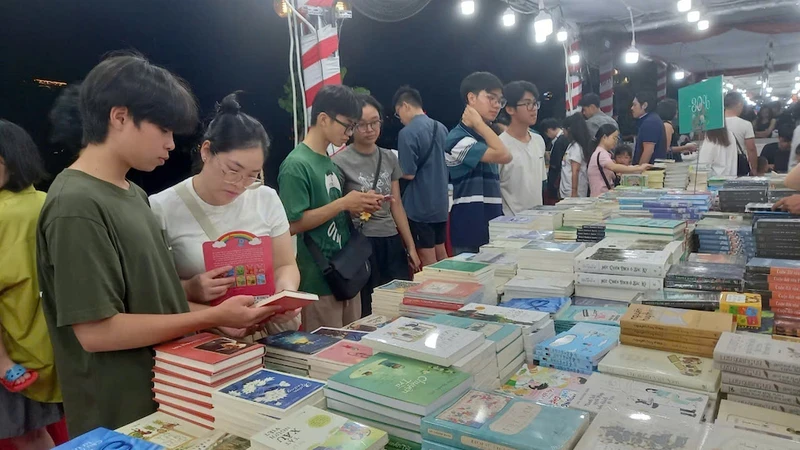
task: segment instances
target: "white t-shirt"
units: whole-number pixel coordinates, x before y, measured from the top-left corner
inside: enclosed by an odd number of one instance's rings
[[[790,172],[797,165],[798,161],[798,155],[796,155],[796,151],[800,144],[800,125],[794,129],[793,135],[790,154],[788,170]]]
[[[186,184],[190,192],[220,234],[224,234],[233,231],[245,231],[261,236],[277,237],[289,232],[289,225],[284,208],[276,191],[263,185],[257,189],[247,190],[228,205],[220,206],[209,205],[198,196],[192,184],[192,177],[180,183]],[[148,198],[153,210],[160,222],[172,252],[177,270],[181,279],[187,279],[206,271],[201,244],[210,240],[177,193],[174,186]]]
[[[699,151],[698,160],[698,164],[708,164],[711,168],[711,176],[737,176],[738,162],[738,149],[736,145],[733,131],[728,128],[728,134],[730,145],[726,147],[716,144],[706,138],[703,143]]]
[[[562,165],[560,188],[560,195],[563,199],[571,197],[572,191],[572,161],[581,163],[581,167],[579,175],[578,197],[588,197],[588,181],[587,166],[584,161],[583,151],[581,147],[577,142],[573,142],[567,149],[563,158]]]
[[[504,216],[514,216],[521,212],[543,204],[542,193],[542,184],[547,178],[544,155],[546,147],[543,138],[537,134],[529,131],[531,138],[528,143],[524,143],[505,132],[499,136],[514,157],[510,164],[500,165],[499,172]]]
[[[727,129],[735,136],[736,140],[741,148],[743,153],[746,154],[747,150],[746,144],[746,140],[755,138],[755,135],[752,123],[738,117],[726,117],[725,120]],[[733,147],[736,147],[735,142]]]

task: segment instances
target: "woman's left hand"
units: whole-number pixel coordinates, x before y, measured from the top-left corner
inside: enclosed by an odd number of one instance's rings
[[[301,309],[299,308],[293,311],[288,311],[282,314],[277,314],[270,317],[267,321],[272,323],[279,324],[284,324],[293,321],[299,314],[300,316]]]
[[[422,268],[421,265],[421,261],[416,250],[415,249],[411,249],[408,253],[411,262],[415,273],[420,272]]]

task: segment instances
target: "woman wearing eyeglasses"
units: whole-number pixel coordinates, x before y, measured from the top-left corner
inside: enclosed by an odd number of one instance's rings
[[[261,173],[269,145],[269,139],[263,127],[257,120],[241,111],[235,93],[224,98],[203,136],[199,152],[203,167],[198,174],[150,198],[151,207],[160,221],[174,258],[178,274],[190,302],[204,304],[222,296],[234,283],[234,278],[223,277],[232,267],[206,272],[202,248],[204,242],[211,241],[228,232],[240,230],[271,238],[276,293],[283,290],[298,290],[300,279],[285,211],[276,191],[264,185]],[[266,328],[270,334],[299,327],[298,311],[272,317]],[[255,330],[233,330],[223,329],[225,333],[235,337],[250,335]]]
[[[372,280],[362,291],[362,317],[372,313],[372,291],[376,287],[396,279],[410,280],[409,260],[415,268],[420,268],[420,262],[401,199],[399,181],[403,174],[397,157],[392,151],[378,147],[376,143],[380,136],[382,121],[382,108],[379,102],[370,96],[363,94],[359,96],[364,105],[361,118],[357,124],[352,143],[335,155],[332,159],[344,176],[344,194],[354,191],[367,192],[371,191],[384,196],[385,200],[379,210],[370,215],[364,214],[352,218],[357,227],[363,224],[362,233],[370,239],[373,248],[372,267]]]

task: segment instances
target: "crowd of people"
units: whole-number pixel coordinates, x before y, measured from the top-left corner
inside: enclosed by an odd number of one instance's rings
[[[72,437],[100,426],[113,429],[152,413],[156,409],[151,390],[154,345],[203,330],[247,340],[287,330],[341,327],[370,313],[373,288],[394,279],[411,279],[412,273],[446,258],[448,226],[453,253],[476,252],[489,241],[489,221],[569,197],[598,196],[615,188],[620,174],[644,172],[656,160],[697,150],[694,144],[681,144],[675,128],[676,104],[642,91],[630,109],[640,125],[635,147],[620,145],[618,123],[600,110],[600,97],[587,94],[581,103],[582,114],[543,121],[536,132],[541,97],[535,85],[524,80],[505,84],[490,72],[467,75],[459,88],[465,111],[452,130],[426,114],[420,92],[406,85],[397,91],[388,107],[405,127],[399,132],[397,152],[377,146],[385,115],[382,104],[345,86],[324,86],[314,98],[307,134],[280,165],[277,191],[265,185],[261,173],[271,142],[260,121],[242,111],[235,93],[223,98],[202,136],[195,175],[151,197],[125,177],[131,169],[149,172],[165,164],[175,146],[173,135],[196,130],[199,109],[190,88],[177,76],[137,55],[117,55],[95,66],[79,86],[71,86],[60,96],[51,113],[55,136],[80,149],[74,162],[55,177],[46,195],[33,187],[45,177],[37,148],[28,134],[17,125],[0,119],[0,331],[0,383],[0,439],[10,439],[19,450],[52,448],[53,443],[44,428],[65,416]],[[238,229],[271,239],[275,290],[300,290],[318,295],[320,300],[302,310],[277,315],[274,307],[251,308],[253,297],[235,296],[213,307],[209,304],[235,286],[228,267],[206,272],[201,244]],[[731,93],[726,99],[727,129],[707,134],[701,153],[720,174],[736,169],[737,155],[745,151],[754,172],[753,125],[738,118],[741,103]],[[778,126],[780,144],[768,152],[777,170],[793,147],[791,134]],[[345,149],[331,156],[327,149],[346,145]]]

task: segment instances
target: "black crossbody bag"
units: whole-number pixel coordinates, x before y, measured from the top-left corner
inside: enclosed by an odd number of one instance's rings
[[[322,273],[335,299],[339,301],[345,301],[353,298],[367,285],[371,277],[371,270],[370,259],[372,255],[372,245],[368,238],[361,233],[363,222],[359,225],[358,229],[353,225],[351,217],[347,217],[347,221],[350,232],[350,238],[341,250],[330,260],[323,255],[319,247],[308,234],[304,233],[304,241],[312,257]],[[372,190],[376,190],[381,168],[382,160],[382,151],[378,147],[378,165],[373,183]]]

